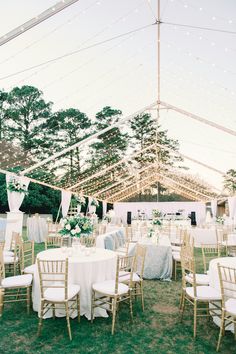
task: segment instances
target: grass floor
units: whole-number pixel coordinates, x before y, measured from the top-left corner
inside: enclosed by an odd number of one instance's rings
[[[167,282],[155,280],[145,282],[145,312],[142,312],[139,300],[134,305],[134,322],[130,323],[129,311],[125,304],[120,306],[115,335],[111,337],[111,318],[96,318],[93,324],[82,316],[80,324],[75,319],[71,321],[73,340],[69,342],[65,318],[48,319],[44,320],[42,334],[39,338],[36,334],[38,322],[37,313],[31,311],[30,315],[26,315],[26,307],[22,304],[7,304],[4,309],[3,315],[0,321],[0,354],[24,353],[38,353],[42,354],[57,353],[100,353],[104,354],[117,353],[176,353],[180,354],[191,353],[216,353],[215,350],[219,332],[219,328],[210,320],[206,318],[199,318],[196,341],[193,339],[192,332],[193,327],[192,318],[192,307],[187,308],[183,322],[180,324],[178,307],[181,284],[179,276],[178,281]],[[221,353],[236,353],[236,344],[232,332],[226,332],[221,349]],[[43,250],[43,245],[37,245],[36,252]]]

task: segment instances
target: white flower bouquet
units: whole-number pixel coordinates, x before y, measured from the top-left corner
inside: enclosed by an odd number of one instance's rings
[[[84,197],[81,195],[75,195],[75,198],[78,204],[83,205],[85,205],[86,201],[85,197]]]
[[[93,230],[93,226],[91,218],[84,216],[80,214],[77,214],[77,215],[65,218],[61,220],[62,229],[58,232],[63,236],[80,237],[83,233],[83,235],[87,235],[91,234]]]
[[[219,215],[216,219],[216,222],[223,225],[225,220],[224,217],[220,216]]]
[[[22,183],[15,178],[11,178],[9,182],[7,184],[7,189],[11,192],[25,193],[27,195],[28,193],[26,185]]]

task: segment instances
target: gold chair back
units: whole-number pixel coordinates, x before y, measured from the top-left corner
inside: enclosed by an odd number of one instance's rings
[[[80,240],[79,238],[81,245],[83,245],[87,247],[95,247],[96,243],[96,237],[93,235],[89,236],[84,236],[80,237]]]
[[[146,247],[142,245],[138,244],[137,244],[135,253],[134,262],[134,269],[133,271],[139,274],[140,279],[143,279],[144,267],[145,263],[146,251]]]
[[[210,260],[214,259],[215,258],[219,258],[220,256],[220,245],[218,244],[202,244],[202,256],[204,269],[204,273],[207,273],[208,267],[209,269],[209,264]]]
[[[23,272],[23,271],[26,267],[31,265],[34,264],[35,259],[34,252],[34,241],[24,241],[21,246],[21,272]]]
[[[69,299],[68,298],[68,258],[64,260],[43,260],[37,259],[38,271],[39,275],[40,285],[41,298],[44,298],[44,293],[46,289],[53,288],[59,288],[64,289],[65,293],[65,300]]]
[[[45,241],[45,249],[53,248],[57,248],[61,247],[62,243],[62,237],[57,235],[53,236],[48,236]]]
[[[5,269],[4,265],[3,252],[3,248],[1,245],[0,250],[0,285],[3,278],[4,280],[5,276]]]

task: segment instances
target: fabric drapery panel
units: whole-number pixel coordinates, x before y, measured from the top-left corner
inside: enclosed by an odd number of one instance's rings
[[[234,197],[228,197],[228,198],[229,214],[230,218],[234,219],[235,216],[236,218],[236,196],[232,196]]]
[[[16,192],[7,190],[8,202],[9,207],[10,211],[19,211],[19,209],[24,199],[25,195],[25,193]],[[14,176],[14,177],[10,174],[6,174],[6,182],[8,187],[9,182],[13,179],[25,185],[27,190],[30,182],[28,178],[23,176]]]
[[[102,203],[103,213],[103,215],[104,217],[107,212],[107,203],[108,202],[104,201]]]
[[[215,218],[217,214],[217,199],[213,199],[215,200],[211,200],[211,207],[213,218]]]
[[[70,204],[72,193],[68,191],[62,191],[62,198],[61,202],[62,208],[62,213],[63,217],[66,217],[68,213],[70,205]]]

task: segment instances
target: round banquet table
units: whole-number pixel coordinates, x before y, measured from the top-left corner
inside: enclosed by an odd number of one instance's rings
[[[210,261],[209,266],[209,285],[215,288],[220,290],[220,284],[218,272],[218,267],[217,265],[218,263],[223,266],[229,267],[236,268],[236,257],[220,257],[222,258],[217,258]],[[219,327],[220,325],[220,318],[216,317],[214,317],[214,321]],[[234,332],[233,324],[232,324],[228,326],[227,326],[226,330],[230,330],[230,331]]]
[[[46,237],[48,233],[48,226],[46,220],[46,219],[38,217],[32,216],[34,217],[28,217],[27,222],[27,233],[28,239],[38,243],[44,242]]]
[[[146,247],[146,255],[144,267],[144,271],[143,275],[144,279],[155,279],[170,280],[172,273],[172,250],[169,238],[163,235],[164,236],[160,236],[158,242],[154,236],[151,238],[144,238],[137,242]]]
[[[90,248],[90,254],[86,256],[86,252],[79,249],[68,248],[66,252],[64,253],[61,248],[55,248],[38,253],[37,258],[41,260],[58,260],[68,258],[69,265],[68,274],[68,284],[76,284],[80,285],[80,316],[84,315],[89,319],[91,319],[91,288],[93,283],[100,282],[107,280],[115,279],[116,265],[116,253],[110,250],[98,249],[94,249],[94,253]],[[35,272],[32,293],[33,309],[38,312],[40,311],[40,289],[38,269]],[[95,311],[95,317],[108,317],[107,313],[104,309],[96,308]],[[56,312],[56,317],[61,317],[65,316],[65,311],[57,309]],[[48,311],[45,317],[52,317],[52,311]],[[77,317],[76,313],[71,317]]]

